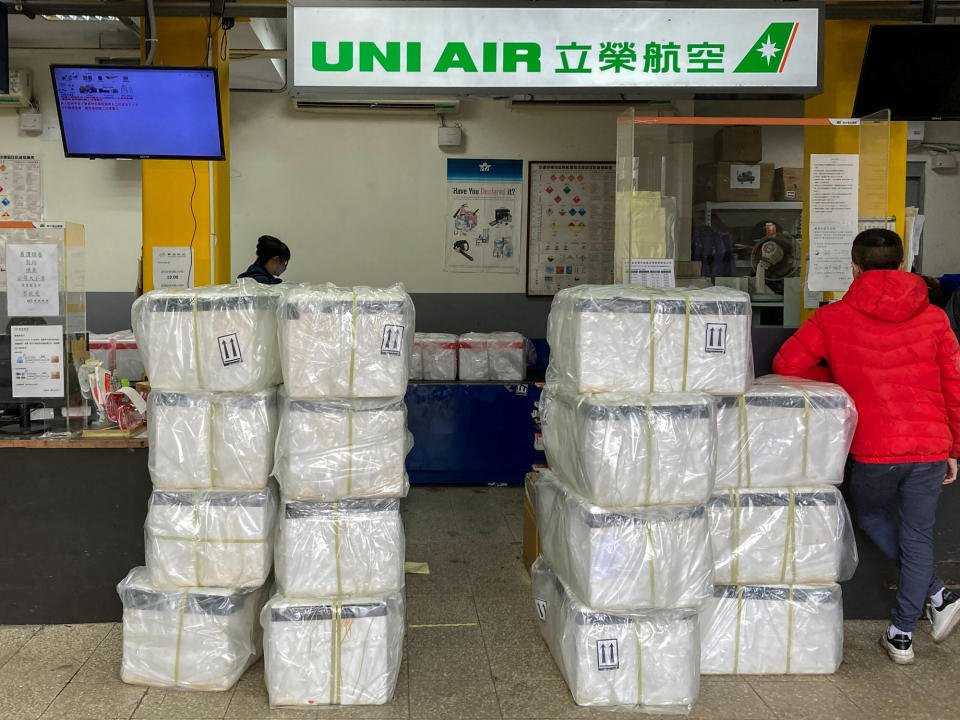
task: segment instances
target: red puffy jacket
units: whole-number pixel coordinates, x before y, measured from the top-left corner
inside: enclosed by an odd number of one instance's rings
[[[934,462],[960,456],[960,348],[944,312],[929,303],[927,286],[921,277],[902,271],[875,270],[857,276],[842,300],[821,308],[782,346],[773,363],[774,373],[838,383],[849,393],[858,408],[859,422],[850,451],[856,461],[868,463]],[[825,358],[829,368],[818,365]]]

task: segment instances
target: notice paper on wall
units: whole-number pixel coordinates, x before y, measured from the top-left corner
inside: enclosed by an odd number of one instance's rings
[[[13,243],[7,242],[5,252],[7,287],[7,314],[11,317],[48,317],[60,315],[59,293],[60,285],[59,262],[59,245],[52,243]]]
[[[672,288],[676,287],[675,276],[675,262],[671,259],[625,259],[622,263],[622,284],[639,285],[652,288]]]
[[[852,281],[851,258],[852,242],[858,231],[859,175],[859,156],[855,154],[811,154],[809,203],[810,211],[810,258],[808,278],[808,288],[813,291],[845,291]]]
[[[483,272],[520,273],[522,236],[520,221],[523,161],[517,160],[468,159],[447,159],[447,192],[444,241],[444,270],[456,272]]]
[[[527,294],[550,296],[562,289],[581,284],[610,284],[614,278],[615,184],[615,162],[530,162],[528,166],[529,197],[528,210],[528,233]]]
[[[193,276],[192,247],[153,247],[153,289],[193,288]]]
[[[35,222],[42,221],[43,209],[40,159],[35,155],[0,155],[0,221],[8,222],[12,221]]]
[[[64,397],[64,368],[63,325],[35,325],[25,326],[15,325],[10,327],[11,347],[12,397],[17,398]]]

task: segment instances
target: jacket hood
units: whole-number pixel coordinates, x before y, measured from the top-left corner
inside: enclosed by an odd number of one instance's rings
[[[843,300],[851,305],[860,312],[875,319],[897,323],[906,321],[922,313],[929,305],[928,289],[924,280],[919,276],[908,272],[896,270],[872,270],[863,273],[854,279]]]

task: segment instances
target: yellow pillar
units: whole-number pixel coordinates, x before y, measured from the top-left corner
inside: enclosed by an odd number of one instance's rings
[[[144,292],[153,289],[153,248],[158,247],[193,247],[193,274],[195,286],[230,282],[230,182],[229,159],[229,58],[226,42],[216,20],[211,23],[205,18],[156,18],[157,48],[153,64],[168,66],[200,66],[208,64],[208,37],[210,49],[209,61],[218,71],[224,143],[227,160],[213,162],[213,211],[211,219],[211,163],[203,160],[142,160],[142,226],[143,240],[142,273]],[[211,222],[216,241],[211,255]]]
[[[823,92],[805,100],[805,117],[849,118],[852,111],[868,33],[871,21],[829,20],[825,22],[824,39],[824,51]],[[890,127],[886,185],[885,214],[896,218],[896,230],[903,238],[905,207],[906,173],[906,122],[891,122]],[[844,127],[811,126],[804,129],[804,163],[805,187],[809,188],[810,155],[824,153],[860,153],[860,129],[856,126]],[[809,204],[805,203],[803,222],[803,276],[806,277],[806,257],[809,251]],[[861,188],[860,209],[878,206],[877,198],[864,197],[869,190]],[[811,314],[813,310],[803,310],[804,321]],[[878,205],[884,206],[881,198]]]

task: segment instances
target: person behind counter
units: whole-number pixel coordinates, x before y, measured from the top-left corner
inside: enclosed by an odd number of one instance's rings
[[[283,282],[279,277],[287,268],[291,255],[288,246],[274,236],[264,235],[259,237],[256,250],[257,256],[255,263],[249,266],[247,270],[238,275],[238,279],[243,278],[251,278],[262,284],[277,284]]]

